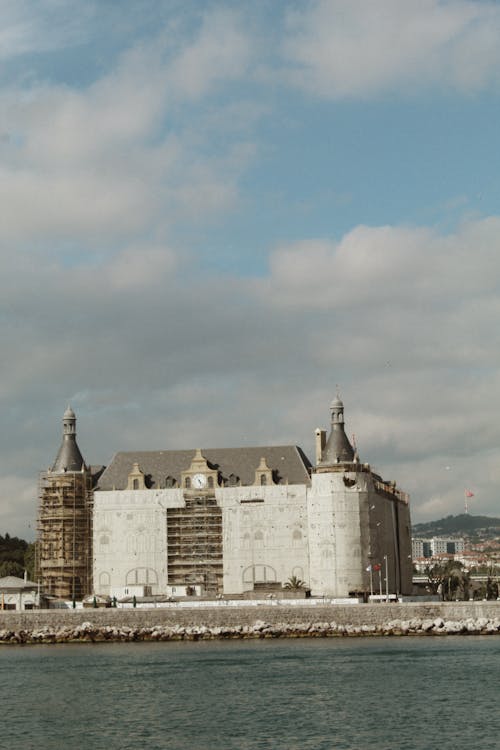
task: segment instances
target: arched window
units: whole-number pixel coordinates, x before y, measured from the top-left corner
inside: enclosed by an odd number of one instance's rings
[[[156,584],[158,582],[157,575],[155,570],[150,568],[137,568],[129,571],[126,576],[126,585]]]
[[[261,474],[260,477],[260,482],[261,486],[263,486],[267,484],[267,475],[265,474]]]
[[[134,480],[133,478],[133,488],[134,490],[138,490],[139,488],[139,481],[136,477]]]
[[[295,529],[292,534],[292,546],[295,547],[300,546],[302,542],[302,533],[299,529]]]
[[[276,570],[272,567],[268,565],[252,565],[244,569],[242,576],[243,583],[252,583],[259,582],[257,583],[276,582],[277,578]]]
[[[207,481],[208,487],[209,488],[213,488],[214,486],[214,481],[213,476],[209,476]]]
[[[176,485],[176,481],[174,477],[170,476],[168,476],[165,481],[165,487],[168,488],[174,488]]]

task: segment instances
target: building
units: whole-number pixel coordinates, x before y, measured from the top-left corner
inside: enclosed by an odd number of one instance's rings
[[[93,482],[91,469],[86,466],[76,441],[76,416],[69,406],[63,417],[63,435],[62,442],[54,463],[47,471],[41,473],[39,481],[39,500],[37,530],[38,536],[35,565],[37,579],[41,582],[45,594],[62,599],[81,599],[92,587],[92,498]]]
[[[463,538],[455,538],[433,537],[429,539],[417,538],[413,538],[412,543],[412,554],[414,559],[421,558],[430,558],[434,556],[444,554],[453,555],[462,553],[465,548],[465,543]]]
[[[217,449],[173,450],[117,453],[82,503],[91,517],[93,551],[93,593],[119,597],[157,595],[248,595],[279,590],[293,576],[303,581],[313,596],[343,597],[370,593],[370,566],[383,566],[389,593],[411,593],[411,555],[410,516],[407,496],[392,482],[387,482],[360,461],[344,430],[344,406],[338,397],[331,404],[331,427],[328,439],[325,430],[316,430],[316,460],[313,466],[301,449],[294,445]],[[58,460],[46,479],[67,477],[68,469],[61,474]],[[46,563],[48,571],[57,570]]]
[[[14,576],[8,576],[0,578],[0,610],[28,610],[38,608],[40,604],[40,596],[38,584],[28,580],[26,574],[24,579]]]

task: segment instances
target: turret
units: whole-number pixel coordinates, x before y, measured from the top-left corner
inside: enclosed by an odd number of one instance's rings
[[[344,429],[344,405],[338,395],[331,403],[331,432],[321,453],[321,459],[318,463],[321,465],[328,465],[346,462],[353,462],[355,459],[355,452],[346,435]]]
[[[68,406],[63,416],[63,437],[61,445],[54,463],[51,469],[52,473],[81,472],[86,468],[85,463],[76,441],[76,417],[70,406]]]

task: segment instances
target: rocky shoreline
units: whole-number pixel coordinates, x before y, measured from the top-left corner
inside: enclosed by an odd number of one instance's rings
[[[150,627],[140,627],[100,625],[88,621],[75,626],[44,626],[32,629],[0,629],[0,644],[39,644],[111,642],[197,641],[202,640],[325,637],[408,636],[487,635],[500,634],[500,618],[470,618],[459,620],[448,620],[438,617],[433,619],[394,619],[378,624],[352,625],[333,622],[308,621],[293,623],[270,623],[260,619],[246,625],[218,626],[194,625],[157,625]]]

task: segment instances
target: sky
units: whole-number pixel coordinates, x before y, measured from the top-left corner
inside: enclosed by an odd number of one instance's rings
[[[0,379],[0,531],[31,538],[35,535],[38,473],[53,463],[61,440],[62,414],[69,403],[77,414],[78,444],[88,464],[108,464],[116,451],[297,443],[313,460],[315,428],[330,425],[329,403],[338,391],[344,402],[347,434],[354,437],[362,460],[410,494],[414,523],[463,512],[467,488],[470,513],[499,515],[500,380],[500,3],[481,0],[256,0],[247,1],[157,0],[6,0],[0,4],[0,226],[2,375]]]

